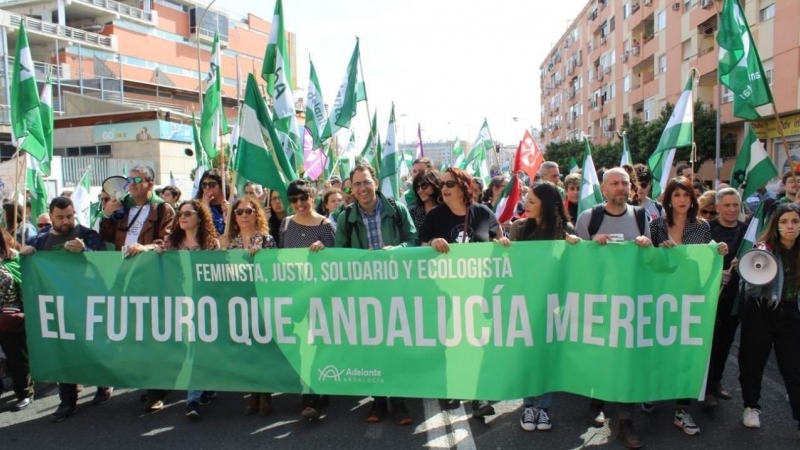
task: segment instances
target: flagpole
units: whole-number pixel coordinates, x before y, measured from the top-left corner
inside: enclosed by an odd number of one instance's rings
[[[692,141],[690,153],[690,161],[692,172],[692,176],[690,177],[690,181],[693,185],[695,176],[696,149],[695,136],[695,129],[694,104],[692,104],[693,117],[692,118]],[[695,79],[691,72],[693,72],[699,77],[699,73],[695,67],[691,67],[688,71],[689,76],[692,80],[692,102],[694,101]]]
[[[792,160],[789,151],[789,147],[784,128],[774,98],[771,103],[773,108],[778,130],[781,136],[784,150],[790,170],[793,181],[796,186],[798,182],[796,172],[796,166]]]
[[[368,100],[368,95],[365,95],[365,105],[367,109],[367,118],[369,126],[370,132],[370,142],[374,142],[375,140],[374,130],[372,128],[372,120]],[[359,48],[358,57],[359,71],[360,69],[362,79],[365,79],[362,60],[361,55],[360,46]],[[357,90],[358,82],[358,78],[356,75],[356,86],[353,88]],[[360,38],[356,35],[357,44]]]
[[[19,201],[21,174],[21,167],[23,164],[26,166],[27,159],[21,160],[23,151],[18,148],[16,158],[16,174],[14,200],[15,207],[19,207]],[[18,231],[19,224],[22,224],[24,231],[25,210],[25,206],[27,198],[25,195],[22,206],[23,212],[22,222],[16,222],[13,224],[12,235],[15,239]],[[22,182],[23,192],[26,190],[26,183]],[[22,244],[25,243],[23,234]]]

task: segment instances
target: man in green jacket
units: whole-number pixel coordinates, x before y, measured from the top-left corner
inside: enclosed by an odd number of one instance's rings
[[[354,203],[346,208],[338,217],[335,241],[336,247],[372,250],[388,250],[398,247],[417,246],[417,233],[412,219],[405,205],[386,197],[377,190],[378,183],[374,168],[368,165],[357,165],[350,174]],[[368,416],[367,421],[374,423],[380,422],[388,413],[388,408],[390,401],[394,418],[398,425],[410,425],[413,421],[403,398],[374,397]]]

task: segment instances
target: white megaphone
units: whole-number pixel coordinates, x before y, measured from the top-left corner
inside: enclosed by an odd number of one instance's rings
[[[738,265],[738,271],[742,279],[751,285],[760,286],[766,285],[772,282],[776,278],[778,267],[777,260],[771,252],[761,249],[752,249],[744,254],[740,259]]]
[[[108,178],[103,181],[102,186],[103,191],[107,193],[110,197],[117,200],[121,202],[127,193],[126,187],[128,183],[126,178],[121,176],[113,176]]]

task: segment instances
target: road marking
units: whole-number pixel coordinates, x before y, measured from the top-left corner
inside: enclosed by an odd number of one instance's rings
[[[449,449],[456,448],[462,450],[475,450],[476,448],[466,413],[462,404],[459,408],[449,411],[442,411],[438,399],[424,399],[423,404],[426,420],[415,428],[415,434],[425,432],[429,441],[424,446],[430,448],[444,448]]]

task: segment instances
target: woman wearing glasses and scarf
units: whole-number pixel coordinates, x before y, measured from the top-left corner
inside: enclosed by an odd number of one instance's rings
[[[275,241],[269,232],[266,216],[257,199],[250,196],[246,196],[237,200],[233,206],[234,219],[231,223],[228,231],[226,249],[231,250],[237,249],[246,250],[251,256],[261,249],[276,249]],[[263,416],[269,415],[272,411],[271,393],[252,392],[246,405],[245,414],[250,415],[256,412]]]
[[[287,197],[296,214],[284,218],[280,226],[280,248],[307,248],[313,253],[328,247],[335,247],[335,229],[329,219],[314,210],[314,201],[316,194],[314,187],[304,180],[295,180],[290,183],[287,190]],[[310,420],[317,420],[320,416],[320,409],[328,405],[327,397],[316,394],[308,393],[301,396],[304,408],[301,413],[301,417]]]
[[[204,172],[196,198],[203,201],[211,210],[215,227],[220,235],[224,232],[227,211],[229,205],[227,199],[223,196],[222,185],[222,173],[216,169]],[[230,185],[226,185],[226,193],[229,197],[231,193]]]

